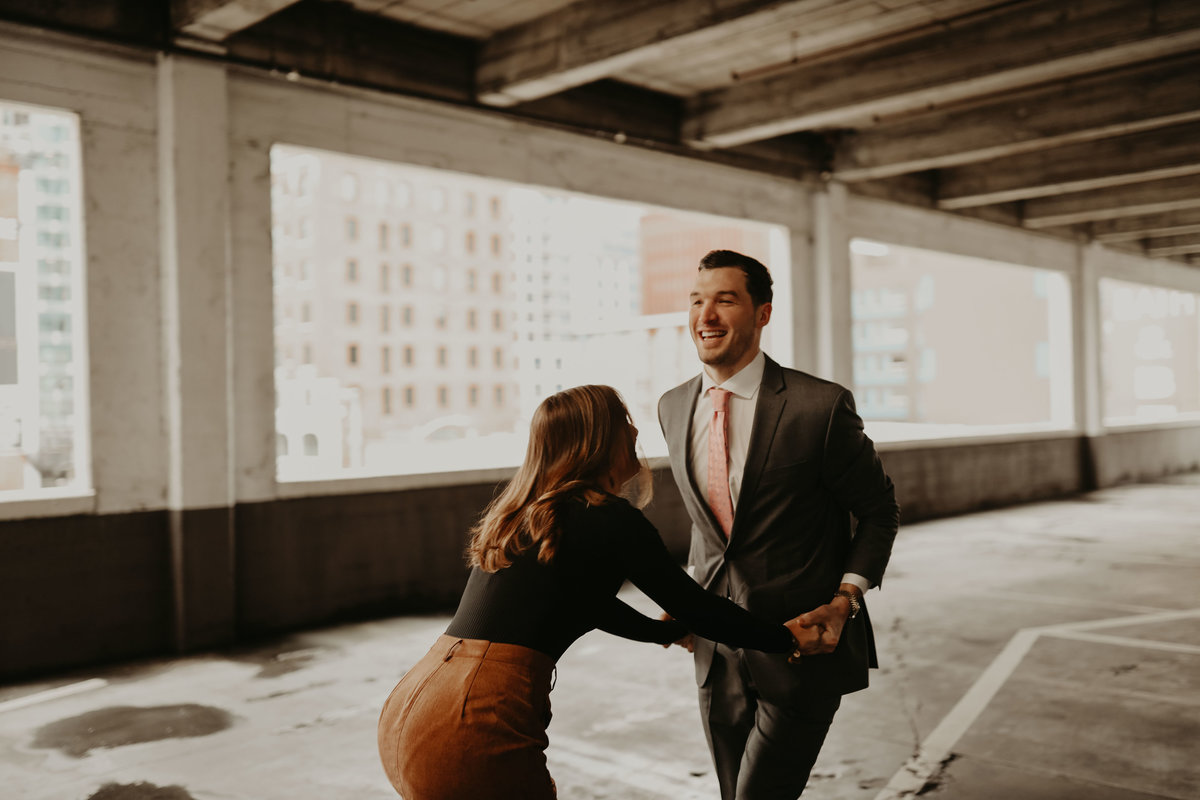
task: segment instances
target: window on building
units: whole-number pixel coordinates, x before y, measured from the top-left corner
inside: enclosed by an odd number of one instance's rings
[[[502,240],[499,234],[493,234],[490,238],[490,249],[493,256],[500,256],[502,252]]]
[[[478,366],[478,348],[473,346],[467,349],[467,362],[468,366],[474,368]]]
[[[410,223],[405,223],[400,226],[400,241],[402,246],[406,247],[410,247],[412,243],[412,229]]]
[[[1063,273],[858,239],[851,242],[852,324],[855,399],[869,435],[881,441],[1000,433],[1008,431],[1069,428],[1073,423],[1073,397],[1069,282]]]
[[[468,292],[474,292],[477,290],[478,274],[473,268],[466,271],[465,282],[466,288]]]
[[[348,202],[353,202],[358,199],[359,183],[357,176],[351,173],[344,173],[341,179],[340,186],[340,196],[343,201]]]
[[[468,387],[468,405],[473,408],[478,406],[479,396],[479,387],[473,384]]]
[[[358,227],[358,220],[354,217],[347,217],[345,220],[345,237],[348,242],[356,242],[359,236]]]
[[[475,330],[477,327],[477,320],[478,314],[476,309],[468,309],[466,313],[466,324],[468,330]]]
[[[359,355],[358,346],[355,344],[351,344],[347,346],[347,364],[351,366],[357,366],[359,362]]]
[[[391,387],[384,386],[381,391],[381,410],[384,415],[390,415],[393,413],[392,406],[392,392]]]
[[[320,455],[318,438],[315,434],[307,433],[303,437],[303,447],[305,456],[314,457]]]
[[[387,374],[391,372],[391,348],[386,345],[381,346],[381,371],[383,374]]]
[[[404,389],[404,404],[406,408],[412,408],[415,404],[415,390],[413,386],[406,386]]]
[[[352,325],[356,325],[359,320],[359,309],[358,304],[354,302],[349,302],[346,307],[346,322]]]
[[[403,360],[405,366],[412,366],[414,363],[414,348],[411,346],[405,346],[403,349]]]
[[[385,304],[380,307],[380,328],[381,332],[386,333],[390,331],[391,325],[391,307]]]
[[[437,365],[444,368],[447,364],[447,348],[443,346],[439,346],[437,349]]]
[[[414,318],[413,307],[405,305],[401,309],[401,320],[404,327],[412,327]]]
[[[1102,405],[1105,425],[1122,425],[1194,419],[1200,414],[1200,293],[1101,278],[1100,285]]]
[[[406,288],[411,288],[413,285],[413,269],[411,264],[402,264],[401,271],[401,283]]]
[[[86,302],[84,269],[79,118],[70,112],[24,106],[0,101],[0,501],[32,499],[49,491],[85,492],[91,489],[89,442],[87,342],[82,317]]]
[[[345,279],[347,283],[355,283],[359,280],[358,263],[356,259],[351,258],[346,260],[345,269]]]
[[[381,262],[379,267],[380,283],[380,289],[381,293],[386,293],[390,291],[390,269],[388,264]]]
[[[388,249],[389,235],[389,229],[386,223],[380,222],[378,229],[378,243],[380,251],[385,251]]]
[[[440,408],[445,408],[449,406],[449,390],[447,386],[442,385],[437,388],[437,403]]]
[[[464,249],[466,253],[470,254],[475,252],[476,244],[476,236],[474,231],[467,230],[464,239]]]

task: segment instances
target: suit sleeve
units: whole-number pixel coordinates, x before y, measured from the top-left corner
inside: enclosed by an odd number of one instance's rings
[[[841,507],[849,511],[856,519],[857,525],[846,560],[844,571],[861,575],[876,586],[880,584],[890,556],[899,521],[899,510],[892,481],[887,475],[870,438],[865,435],[862,419],[857,413],[851,391],[843,389],[835,402],[828,422],[822,467],[822,481]]]

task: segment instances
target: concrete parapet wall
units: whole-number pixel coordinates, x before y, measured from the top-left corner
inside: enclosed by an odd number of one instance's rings
[[[230,518],[229,509],[81,515],[0,521],[0,679],[14,679],[86,664],[227,645],[287,631],[347,620],[454,608],[466,578],[463,550],[469,528],[499,487],[494,482],[398,491],[318,496],[239,504]],[[896,485],[904,523],[1057,497],[1085,490],[1200,468],[1200,425],[1122,430],[1091,439],[1075,436],[887,447],[880,454]],[[690,524],[668,469],[655,472],[655,499],[646,511],[677,558],[686,555]],[[174,550],[185,563],[172,565],[172,537],[184,537]],[[176,613],[177,593],[183,592],[185,614]]]

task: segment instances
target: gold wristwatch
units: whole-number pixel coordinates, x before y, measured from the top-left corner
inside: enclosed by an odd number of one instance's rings
[[[855,592],[847,590],[840,589],[834,593],[834,598],[839,596],[847,598],[850,608],[850,613],[848,619],[853,619],[858,616],[863,606]]]

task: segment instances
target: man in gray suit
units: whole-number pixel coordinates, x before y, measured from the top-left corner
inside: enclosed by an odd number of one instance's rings
[[[701,714],[724,800],[793,800],[801,795],[842,695],[868,686],[868,668],[877,666],[872,632],[862,594],[880,583],[896,536],[899,512],[893,487],[856,412],[851,392],[841,386],[779,365],[759,350],[761,331],[771,318],[772,280],[763,263],[734,251],[716,250],[701,259],[690,307],[690,329],[704,371],[659,399],[659,419],[669,448],[672,471],[692,520],[690,563],[699,584],[755,612],[784,621],[799,614],[812,635],[790,657],[727,647],[702,639],[680,641],[694,652]]]

